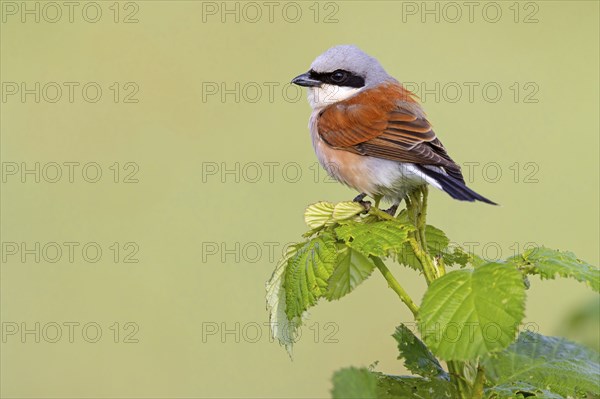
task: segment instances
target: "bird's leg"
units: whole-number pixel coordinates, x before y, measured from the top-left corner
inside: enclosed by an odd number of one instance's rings
[[[361,193],[353,199],[353,202],[356,202],[360,204],[365,208],[366,212],[367,212],[370,210],[371,206],[371,202],[369,201],[364,201],[364,198],[368,195],[365,193]]]
[[[379,205],[381,200],[383,197],[382,195],[375,195],[374,198],[375,202],[374,206],[378,209],[379,209]]]

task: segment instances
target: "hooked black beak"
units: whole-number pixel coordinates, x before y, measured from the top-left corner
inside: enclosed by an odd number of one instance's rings
[[[294,78],[291,82],[292,83],[300,86],[307,87],[316,87],[321,86],[322,82],[318,80],[310,78],[310,72],[306,72],[306,73],[300,75]]]

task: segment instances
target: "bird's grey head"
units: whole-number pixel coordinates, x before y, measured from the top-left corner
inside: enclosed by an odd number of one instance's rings
[[[311,65],[309,71],[294,78],[292,83],[309,88],[309,101],[314,108],[322,107],[334,102],[340,101],[353,95],[362,90],[386,81],[398,82],[387,73],[376,59],[365,53],[357,47],[352,45],[339,45],[329,49],[315,59]]]
[[[365,53],[357,47],[352,45],[339,45],[329,49],[317,57],[312,63],[308,72],[297,77],[291,82],[302,86],[313,87],[319,84],[327,84],[357,88],[376,85],[388,80],[394,80],[383,68],[377,60]]]

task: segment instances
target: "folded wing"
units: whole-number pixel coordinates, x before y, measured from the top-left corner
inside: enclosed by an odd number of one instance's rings
[[[325,108],[319,115],[317,126],[320,137],[330,146],[362,155],[421,165],[429,165],[441,167],[447,174],[464,183],[460,167],[450,158],[441,142],[436,136],[419,105],[412,94],[397,83],[389,83],[365,90],[345,100]]]

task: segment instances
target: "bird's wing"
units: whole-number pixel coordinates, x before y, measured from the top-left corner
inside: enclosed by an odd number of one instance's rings
[[[460,168],[450,157],[437,137],[412,93],[396,83],[387,83],[361,92],[345,100],[326,107],[319,115],[317,125],[319,136],[329,145],[337,149],[348,151],[362,155],[422,165],[432,165],[441,167],[450,175],[459,180],[464,182]]]

